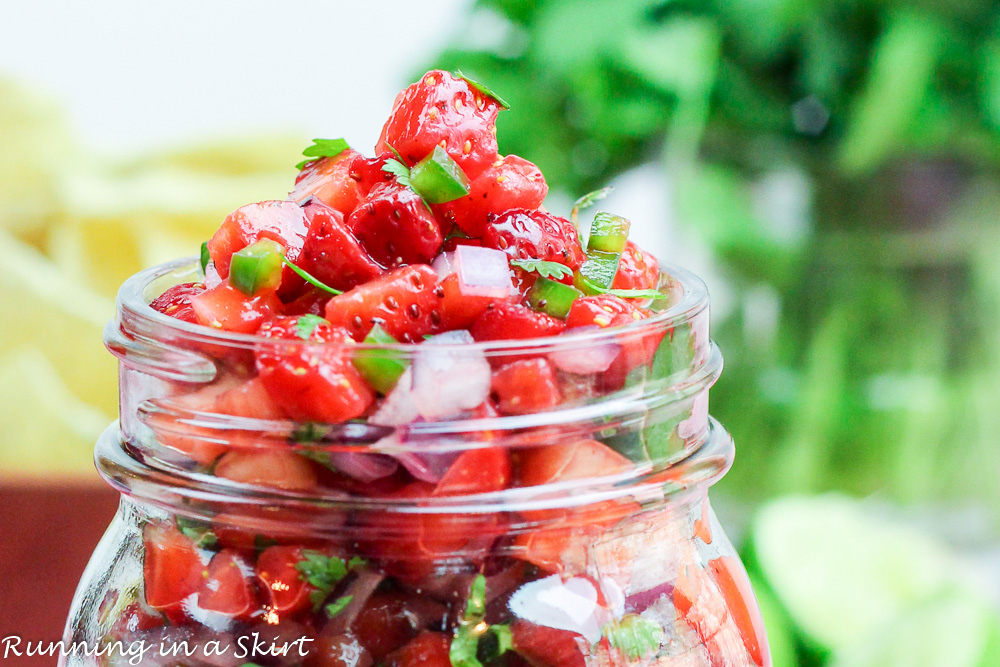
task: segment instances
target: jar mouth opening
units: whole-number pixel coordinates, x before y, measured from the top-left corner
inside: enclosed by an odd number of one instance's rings
[[[171,286],[185,282],[199,282],[204,279],[197,258],[188,257],[159,265],[134,274],[123,283],[117,295],[117,306],[120,321],[126,328],[147,331],[152,327],[166,337],[241,348],[290,345],[300,347],[314,345],[331,347],[330,343],[306,341],[288,341],[250,334],[219,330],[171,317],[152,308],[150,302]],[[703,281],[694,274],[678,266],[665,264],[661,268],[660,290],[667,298],[669,305],[644,319],[606,329],[581,327],[580,331],[521,340],[514,339],[465,343],[442,343],[437,346],[441,351],[465,350],[483,353],[487,356],[508,354],[522,349],[543,350],[594,345],[620,338],[628,338],[653,330],[669,328],[692,319],[708,307],[708,291]],[[389,351],[412,357],[420,348],[420,344],[402,342],[390,345],[355,343],[350,346],[357,351],[374,350]]]

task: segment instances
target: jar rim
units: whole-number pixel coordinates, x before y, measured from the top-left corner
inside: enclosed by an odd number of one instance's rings
[[[152,300],[170,286],[186,281],[178,280],[165,287],[149,299],[150,289],[174,278],[198,278],[199,260],[193,256],[157,265],[139,272],[124,281],[117,295],[116,302],[120,323],[145,331],[154,328],[165,336],[236,347],[245,347],[294,345],[299,347],[312,345],[329,346],[339,344],[313,341],[290,341],[212,328],[178,319],[153,309],[150,305]],[[528,339],[510,339],[464,343],[441,343],[438,349],[445,351],[462,349],[486,354],[503,354],[528,348],[535,350],[598,344],[617,338],[638,335],[653,329],[669,328],[692,319],[709,307],[709,296],[706,284],[692,272],[672,264],[661,264],[661,282],[666,279],[669,284],[661,286],[661,290],[680,287],[680,297],[666,308],[640,320],[608,328],[584,328],[574,332]],[[350,345],[355,351],[378,350],[396,352],[404,356],[416,354],[422,343],[368,344],[359,342]]]

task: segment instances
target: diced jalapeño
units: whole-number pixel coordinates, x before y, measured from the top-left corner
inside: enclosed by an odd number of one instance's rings
[[[469,194],[470,188],[469,179],[461,168],[441,146],[437,145],[431,153],[420,161],[410,169],[410,182],[415,190],[430,204],[437,204],[449,202]]]
[[[408,362],[400,358],[398,351],[370,349],[357,351],[353,359],[353,364],[368,383],[372,387],[384,395],[389,393],[395,386],[399,378],[407,368]],[[364,339],[362,344],[371,345],[391,345],[399,342],[385,331],[380,325],[376,324]]]
[[[625,218],[607,213],[603,211],[598,211],[592,223],[588,244],[588,251],[598,251],[608,253],[621,253],[625,247],[631,223]]]
[[[600,294],[610,290],[618,270],[620,255],[616,252],[606,252],[593,250],[588,253],[587,258],[574,275],[574,285],[584,293],[588,295]]]
[[[229,280],[231,285],[248,296],[252,296],[265,289],[275,289],[280,285],[282,270],[284,249],[282,245],[271,239],[263,238],[233,254],[231,261]]]
[[[543,277],[539,277],[527,294],[528,301],[535,310],[546,313],[557,318],[564,319],[568,314],[573,302],[584,294],[580,290],[568,285]]]

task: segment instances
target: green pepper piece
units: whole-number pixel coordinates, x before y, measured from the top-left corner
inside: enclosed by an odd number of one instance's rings
[[[231,259],[229,281],[231,285],[248,296],[252,296],[265,289],[275,289],[280,285],[284,256],[284,247],[273,239],[263,238],[233,254]]]
[[[631,223],[625,218],[607,213],[603,211],[597,211],[592,224],[588,244],[588,251],[596,251],[621,254],[625,247]]]
[[[395,386],[399,378],[407,368],[408,362],[400,358],[399,354],[394,350],[367,350],[359,352],[353,359],[353,363],[359,372],[371,386],[383,395],[388,394]],[[385,331],[380,325],[376,324],[363,340],[363,344],[380,345],[391,345],[399,342]]]
[[[576,288],[544,277],[539,277],[527,294],[528,301],[535,310],[543,312],[563,320],[568,314],[573,302],[578,298],[583,296],[583,292]]]
[[[437,204],[449,202],[470,194],[470,181],[462,169],[440,145],[436,145],[433,151],[410,169],[409,181],[413,188],[430,204]]]
[[[608,291],[611,287],[618,270],[620,257],[619,253],[593,250],[588,253],[587,258],[574,275],[574,285],[585,294],[590,295],[600,294]]]

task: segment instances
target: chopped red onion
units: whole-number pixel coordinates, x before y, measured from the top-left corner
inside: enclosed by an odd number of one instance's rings
[[[679,437],[686,440],[701,434],[707,426],[708,422],[708,393],[706,389],[694,397],[691,412],[689,416],[678,424],[677,429],[677,433]]]
[[[442,349],[438,346],[457,346],[473,344],[474,340],[469,332],[464,330],[454,330],[433,337],[422,343],[413,362],[412,399],[420,416],[429,421],[440,420],[456,416],[465,410],[471,410],[485,401],[489,394],[491,381],[491,368],[482,351],[477,349]]]
[[[369,599],[383,580],[385,575],[366,568],[357,571],[357,576],[345,589],[342,597],[349,597],[350,601],[330,622],[325,631],[332,634],[345,633],[366,605]]]
[[[398,467],[397,461],[391,457],[385,455],[357,452],[338,451],[329,453],[330,462],[331,466],[341,473],[361,482],[368,483],[392,475]]]
[[[421,453],[409,451],[395,454],[395,457],[413,477],[421,481],[435,484],[440,481],[455,460],[459,456],[459,452]]]
[[[553,351],[548,354],[550,361],[563,371],[582,375],[598,373],[605,371],[610,367],[621,351],[621,347],[617,342],[608,341],[588,346],[584,348],[577,347],[570,349]],[[588,329],[596,329],[600,327],[576,327],[567,331],[567,333],[579,333]]]
[[[563,578],[557,574],[524,584],[510,597],[509,608],[514,615],[538,625],[579,633],[593,643],[601,638],[601,628],[609,614],[598,604],[598,592],[591,580],[581,577]]]
[[[399,378],[396,385],[369,420],[370,423],[383,426],[401,426],[411,423],[419,418],[419,412],[414,398],[413,385],[413,375],[412,368],[407,368]]]
[[[454,265],[458,276],[459,289],[462,294],[468,296],[480,296],[504,299],[510,295],[512,287],[508,257],[503,251],[484,247],[463,245],[457,247],[454,253]]]
[[[439,283],[456,271],[454,252],[445,252],[438,255],[432,263],[432,267],[437,274]]]

